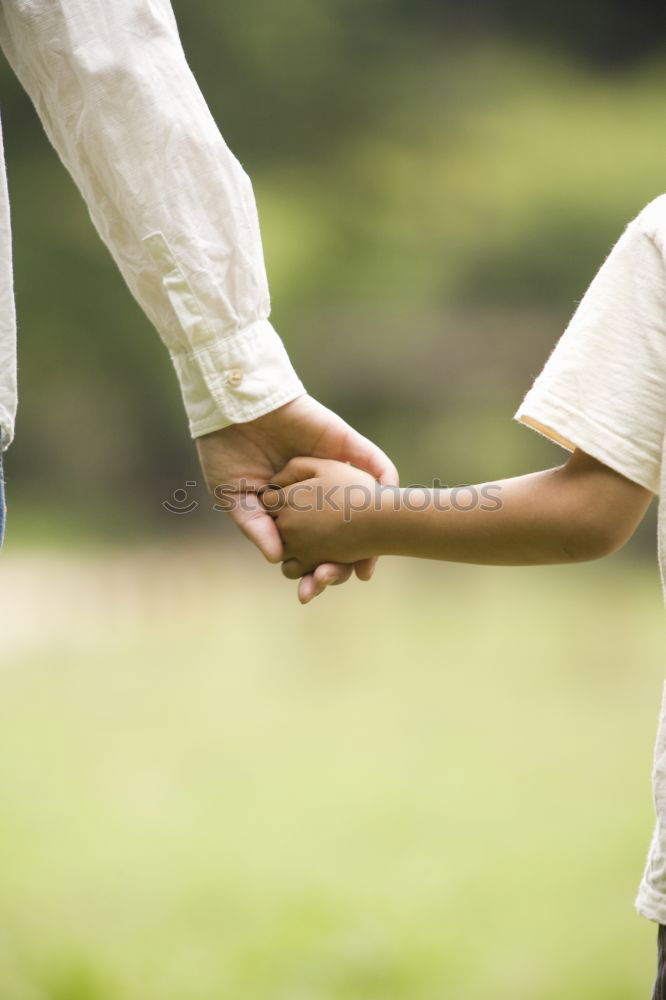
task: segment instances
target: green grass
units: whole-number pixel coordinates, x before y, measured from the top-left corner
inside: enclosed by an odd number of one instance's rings
[[[98,552],[95,556],[27,553],[7,545],[0,587],[5,637],[0,678],[0,998],[6,1000],[264,1000],[618,1000],[650,996],[655,961],[656,926],[635,914],[633,903],[652,828],[650,764],[663,672],[663,615],[656,571],[617,559],[587,567],[503,571],[384,560],[372,585],[349,584],[302,610],[288,585],[244,550],[224,548]]]

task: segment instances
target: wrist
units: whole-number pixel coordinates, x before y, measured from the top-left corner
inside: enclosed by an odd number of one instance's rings
[[[377,550],[377,554],[388,555],[415,555],[424,532],[427,536],[431,519],[429,513],[433,508],[433,491],[425,487],[415,486],[413,487],[383,487],[381,491],[381,500],[376,513],[376,520],[373,524],[373,537]]]
[[[387,486],[377,484],[373,496],[372,501],[363,515],[363,520],[361,528],[365,547],[369,549],[369,556],[376,557],[391,553],[395,534],[398,528],[402,503],[402,490],[396,486]]]

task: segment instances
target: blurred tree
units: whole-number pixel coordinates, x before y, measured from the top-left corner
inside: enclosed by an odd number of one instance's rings
[[[663,48],[666,35],[666,6],[658,0],[642,0],[630,4],[622,0],[560,0],[556,3],[529,0],[411,0],[394,0],[394,8],[405,21],[419,24],[424,29],[437,29],[443,42],[473,33],[496,37],[501,34],[516,39],[522,38],[559,48],[569,54],[577,54],[592,64],[606,69],[625,67]]]
[[[666,79],[659,55],[663,10],[655,4],[625,7],[611,0],[551,5],[505,0],[470,0],[469,4],[422,0],[249,1],[242,5],[175,0],[174,6],[189,63],[230,147],[249,171],[257,195],[276,325],[308,387],[390,451],[407,478],[477,479],[559,459],[561,454],[518,427],[512,435],[508,418],[612,243],[632,213],[665,188],[660,122]],[[76,513],[98,503],[159,510],[159,500],[197,469],[167,352],[132,299],[90,223],[84,204],[50,147],[28,99],[4,62],[0,62],[0,88],[12,207],[19,330],[20,398],[16,441],[7,459],[11,495],[60,498]]]

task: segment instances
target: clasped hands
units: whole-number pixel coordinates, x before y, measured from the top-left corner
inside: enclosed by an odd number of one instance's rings
[[[368,494],[378,486],[398,486],[398,475],[394,465],[378,447],[350,427],[345,421],[308,395],[303,395],[254,420],[231,425],[196,438],[196,445],[205,480],[211,493],[221,484],[236,490],[243,502],[231,507],[229,514],[243,533],[258,547],[268,561],[282,564],[285,576],[299,579],[298,596],[301,603],[308,603],[328,586],[343,583],[355,572],[360,580],[370,580],[377,560],[360,527],[369,525],[368,511],[357,510],[345,521],[345,510],[335,510],[336,504],[317,501],[316,491],[337,486],[350,497],[356,487]],[[352,498],[354,508],[362,506]],[[278,494],[284,501],[278,505]]]
[[[381,508],[383,486],[369,474],[353,466],[329,459],[298,457],[291,460],[273,479],[272,484],[260,491],[259,497],[264,508],[274,521],[283,543],[282,571],[287,578],[296,579],[312,574],[323,586],[340,582],[327,571],[318,573],[318,567],[334,565],[354,566],[360,579],[368,579],[379,552],[377,534],[372,532],[375,521],[372,514]]]

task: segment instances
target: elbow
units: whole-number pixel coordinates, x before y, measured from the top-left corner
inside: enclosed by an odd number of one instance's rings
[[[558,486],[557,501],[552,512],[561,544],[563,561],[572,562],[592,561],[615,553],[629,541],[643,517],[652,498],[652,492],[581,452],[576,452],[567,465],[556,471]]]
[[[572,563],[594,561],[613,554],[623,547],[632,535],[635,529],[635,524],[628,528],[626,525],[598,519],[590,523],[579,523],[567,528],[562,539],[562,552],[564,557],[561,561]]]

